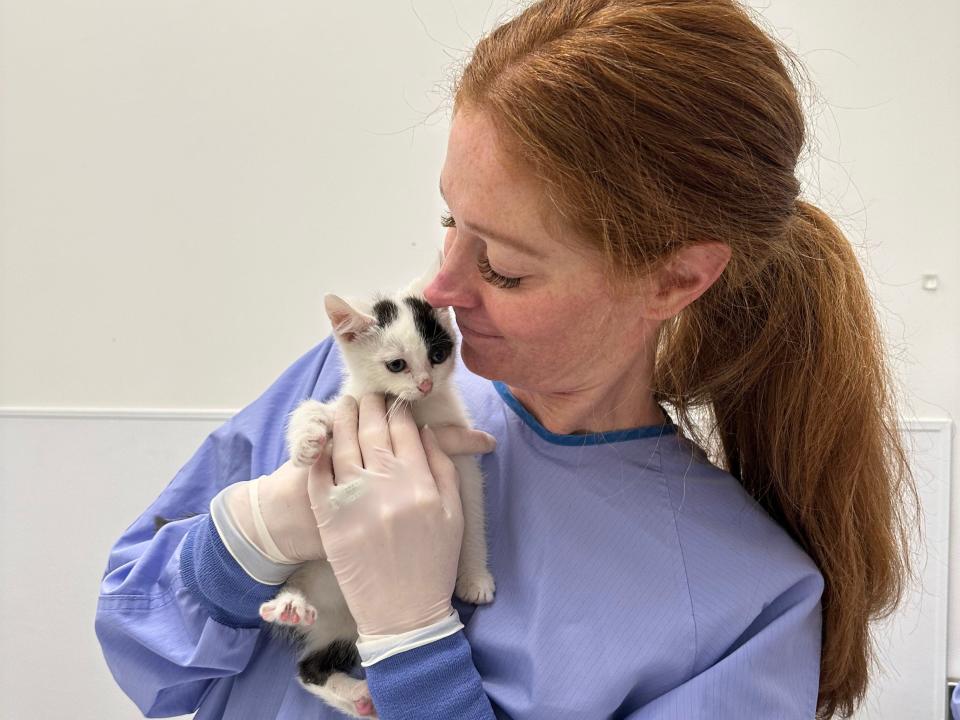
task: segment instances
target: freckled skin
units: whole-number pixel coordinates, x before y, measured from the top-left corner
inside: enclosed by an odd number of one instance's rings
[[[432,306],[452,305],[459,323],[500,337],[489,339],[464,336],[461,349],[463,363],[476,374],[506,382],[521,402],[551,431],[565,433],[586,429],[594,431],[660,423],[663,417],[648,388],[653,366],[654,338],[660,322],[644,316],[644,295],[640,292],[628,299],[615,299],[604,277],[599,256],[576,248],[577,238],[570,232],[547,227],[542,186],[536,178],[514,164],[499,147],[493,125],[480,113],[458,113],[453,120],[441,182],[455,226],[446,230],[443,267],[423,293]],[[474,223],[533,245],[547,255],[545,259],[534,258],[493,239],[484,238],[469,229]],[[504,275],[523,277],[518,288],[503,289],[484,281],[476,265],[485,250],[491,266]]]

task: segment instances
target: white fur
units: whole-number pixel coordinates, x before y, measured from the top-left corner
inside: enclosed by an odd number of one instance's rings
[[[324,300],[344,362],[345,378],[340,392],[358,399],[368,392],[386,393],[409,402],[416,424],[470,426],[469,417],[451,379],[458,353],[449,308],[433,310],[455,344],[449,358],[433,367],[428,358],[428,349],[416,329],[412,312],[402,299],[410,293],[419,296],[423,281],[417,281],[391,298],[399,309],[399,316],[385,328],[379,328],[373,316],[373,303],[350,303],[330,294]],[[307,563],[289,578],[278,597],[260,607],[263,619],[294,632],[302,642],[300,661],[337,640],[357,641],[357,626],[348,609],[328,561],[320,560]],[[495,589],[494,580],[487,567],[483,489],[483,477],[478,463],[472,455],[451,458],[459,471],[464,528],[455,594],[466,602],[481,604],[492,602]],[[308,398],[290,414],[287,436],[291,460],[300,466],[311,465],[332,433],[336,397],[324,404]],[[356,712],[354,702],[370,700],[366,682],[340,672],[332,674],[324,685],[302,683],[305,688],[352,717],[367,717]],[[392,373],[384,363],[401,357],[408,363],[404,372]],[[433,388],[425,397],[417,386],[425,379],[433,380]],[[286,609],[288,620],[279,619]]]

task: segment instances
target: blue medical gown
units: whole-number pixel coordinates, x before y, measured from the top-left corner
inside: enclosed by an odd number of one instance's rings
[[[483,457],[490,566],[497,583],[495,602],[484,607],[453,601],[465,627],[449,637],[387,658],[363,670],[382,720],[439,718],[541,720],[813,719],[819,680],[822,577],[812,560],[727,473],[715,467],[670,424],[588,435],[557,435],[545,430],[501,383],[479,378],[459,365],[455,377],[475,426],[497,437],[498,450]],[[272,472],[287,459],[283,430],[287,415],[303,398],[329,399],[337,394],[343,370],[339,349],[329,336],[290,366],[260,397],[211,434],[155,500],[113,546],[101,587],[95,626],[106,661],[118,684],[147,716],[160,717],[196,712],[196,720],[344,718],[297,683],[295,649],[260,625],[257,607],[279,589],[250,579],[222,546],[207,513],[210,499],[226,485]],[[195,514],[154,530],[154,515],[179,518]]]

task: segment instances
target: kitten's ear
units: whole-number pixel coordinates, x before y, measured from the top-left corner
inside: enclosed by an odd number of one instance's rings
[[[325,294],[324,299],[325,308],[335,334],[346,342],[353,342],[359,336],[377,323],[375,318],[356,309],[347,302],[335,294]]]
[[[423,274],[411,282],[401,293],[404,296],[411,296],[423,297],[423,291],[427,285],[431,282],[438,273],[442,265],[443,257],[442,250],[437,249],[436,255],[430,265]]]

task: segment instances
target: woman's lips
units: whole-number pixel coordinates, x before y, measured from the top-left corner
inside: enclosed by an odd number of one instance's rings
[[[496,338],[500,336],[487,333],[477,331],[470,328],[470,327],[458,322],[457,324],[462,333],[469,336],[473,337],[486,338]]]

